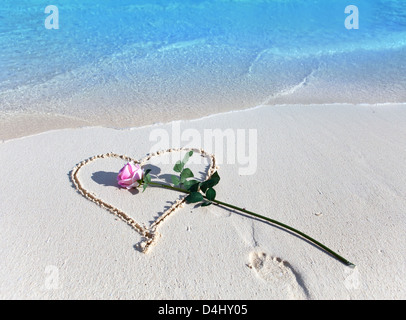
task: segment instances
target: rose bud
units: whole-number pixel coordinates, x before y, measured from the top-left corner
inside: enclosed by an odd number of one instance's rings
[[[133,163],[129,162],[120,170],[117,178],[119,186],[129,189],[133,188],[137,188],[140,185],[138,181],[143,179],[144,173],[144,171],[139,164],[135,164],[135,166]]]

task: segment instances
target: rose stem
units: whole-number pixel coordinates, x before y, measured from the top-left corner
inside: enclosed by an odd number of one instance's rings
[[[264,220],[289,230],[303,237],[326,251],[332,255],[337,259],[346,265],[351,267],[355,267],[355,265],[338,254],[321,243],[313,238],[298,230],[285,224],[278,221],[258,214],[236,206],[217,200],[209,200],[210,201],[223,206],[237,210]],[[153,182],[150,182],[149,185],[154,186],[160,187],[189,194],[190,192],[186,190],[172,186]],[[207,198],[203,195],[204,198],[208,200]]]

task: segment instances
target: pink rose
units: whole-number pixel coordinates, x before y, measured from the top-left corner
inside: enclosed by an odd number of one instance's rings
[[[120,170],[117,178],[119,186],[129,189],[138,187],[140,185],[138,181],[143,179],[144,173],[144,171],[139,164],[135,164],[135,166],[133,163],[129,162]]]

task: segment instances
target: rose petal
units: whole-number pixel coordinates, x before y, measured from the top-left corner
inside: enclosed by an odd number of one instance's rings
[[[144,173],[144,172],[140,167],[135,173],[134,176],[136,181],[137,180],[142,180]]]
[[[134,173],[137,169],[136,165],[133,164],[135,163],[129,162],[128,164],[130,172],[131,172],[131,175],[135,174]]]
[[[132,177],[132,172],[130,170],[130,166],[127,165],[124,169],[121,177],[123,178],[121,179],[127,179]]]
[[[119,179],[118,182],[119,185],[125,187],[133,183],[132,179]]]
[[[139,186],[138,180],[142,180],[144,173],[144,172],[140,165],[129,162],[121,169],[117,177],[118,183],[119,185],[128,189]]]
[[[135,182],[125,188],[130,189],[136,187],[140,186],[139,185],[139,184],[136,180]]]

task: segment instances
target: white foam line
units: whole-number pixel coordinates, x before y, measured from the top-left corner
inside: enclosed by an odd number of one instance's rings
[[[309,83],[309,79],[313,77],[316,72],[320,70],[320,63],[317,68],[312,70],[307,76],[305,76],[301,82],[289,89],[271,95],[266,98],[261,104],[264,105],[268,105],[271,100],[279,97],[288,95],[292,94]]]
[[[174,123],[198,122],[199,120],[209,119],[213,117],[236,113],[241,113],[253,111],[261,108],[280,107],[288,107],[299,106],[304,108],[312,106],[360,106],[365,107],[378,106],[390,106],[394,105],[398,106],[400,105],[406,107],[406,102],[396,102],[374,103],[343,103],[319,103],[301,104],[297,103],[293,104],[276,104],[272,105],[262,104],[247,108],[216,113],[204,116],[199,118],[193,119],[183,119],[173,120],[166,122],[160,122],[134,127],[122,127],[122,128],[111,126],[95,125],[58,129],[54,129],[21,137],[14,138],[5,140],[0,140],[2,144],[12,141],[23,139],[29,137],[37,136],[51,132],[56,132],[66,130],[96,129],[97,128],[101,129],[102,128],[116,130],[127,130],[131,131],[134,130],[150,128],[167,125]]]

